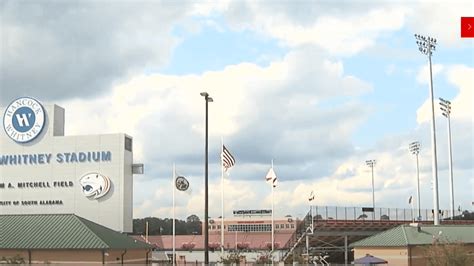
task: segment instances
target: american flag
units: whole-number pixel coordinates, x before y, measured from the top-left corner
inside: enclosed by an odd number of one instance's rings
[[[225,171],[226,171],[230,168],[235,165],[235,160],[234,158],[228,149],[227,149],[224,144],[223,146],[221,155],[222,165],[225,169]]]

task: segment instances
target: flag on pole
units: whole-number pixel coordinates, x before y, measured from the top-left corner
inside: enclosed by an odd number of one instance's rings
[[[222,164],[226,172],[229,168],[230,168],[235,165],[235,160],[234,158],[228,149],[223,145],[221,156]]]
[[[273,186],[274,187],[278,186],[277,185],[277,177],[273,169],[274,168],[270,168],[267,174],[265,180],[266,178],[267,183],[271,183]]]
[[[311,201],[315,199],[314,191],[311,191],[310,195],[308,199],[310,201]]]
[[[177,190],[182,191],[187,191],[189,187],[189,181],[183,176],[177,176],[175,180],[175,186]]]
[[[408,202],[410,205],[412,202],[412,196],[410,196]]]

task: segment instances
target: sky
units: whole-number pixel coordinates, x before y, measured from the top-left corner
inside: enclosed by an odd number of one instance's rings
[[[432,175],[431,116],[428,57],[419,52],[414,33],[435,37],[438,44],[432,56],[435,106],[440,209],[449,209],[447,120],[439,110],[439,96],[452,102],[451,119],[455,205],[464,210],[474,210],[474,149],[473,145],[474,103],[474,40],[460,37],[460,16],[473,16],[474,1],[314,1],[306,0],[252,1],[248,0],[200,1],[48,1],[0,0],[0,104],[4,106],[20,96],[33,97],[44,103],[56,103],[66,109],[66,135],[126,133],[134,138],[134,162],[145,163],[145,174],[134,176],[134,217],[172,217],[172,167],[175,163],[178,174],[189,178],[191,192],[177,195],[176,216],[183,219],[192,214],[204,217],[204,171],[205,103],[199,92],[207,91],[214,100],[209,106],[209,216],[221,216],[221,183],[220,152],[222,140],[237,161],[224,180],[225,217],[238,209],[270,209],[272,202],[271,186],[264,181],[272,160],[279,183],[274,192],[275,215],[302,217],[308,212],[308,197],[313,190],[316,196],[313,204],[323,206],[372,206],[371,170],[364,161],[372,159],[377,161],[373,172],[376,207],[409,208],[408,197],[416,195],[416,159],[408,150],[409,142],[421,142],[420,159],[421,207],[431,209],[433,205]]]

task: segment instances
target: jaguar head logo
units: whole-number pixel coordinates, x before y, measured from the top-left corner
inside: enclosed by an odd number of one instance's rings
[[[89,198],[98,199],[106,195],[110,189],[111,183],[110,178],[99,173],[88,173],[80,178],[79,182],[82,188],[84,195]]]
[[[175,185],[178,190],[182,191],[186,191],[189,187],[189,182],[186,178],[182,176],[178,176],[175,181]]]

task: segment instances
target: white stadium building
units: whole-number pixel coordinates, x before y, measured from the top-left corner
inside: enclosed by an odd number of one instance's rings
[[[65,136],[65,109],[53,104],[42,104],[37,100],[26,96],[12,101],[8,106],[0,108],[3,125],[0,135],[0,215],[3,220],[18,223],[27,218],[40,219],[44,215],[51,219],[64,216],[47,216],[72,214],[86,220],[85,224],[92,226],[96,225],[112,229],[111,233],[132,233],[133,195],[133,173],[143,173],[143,164],[133,164],[133,139],[124,133],[75,136]],[[17,246],[13,238],[13,242],[0,244],[0,257],[17,252],[21,255],[28,250],[29,261],[35,261],[35,256],[30,253],[35,245]],[[10,230],[28,230],[32,228],[16,228],[13,224]],[[127,248],[133,248],[134,241],[123,240],[132,245]],[[26,227],[31,223],[24,222]],[[57,249],[68,247],[63,245]],[[102,261],[106,260],[103,253]],[[2,235],[7,232],[2,229]]]

